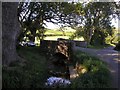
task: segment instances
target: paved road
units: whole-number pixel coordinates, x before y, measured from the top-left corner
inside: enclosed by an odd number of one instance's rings
[[[120,76],[118,78],[118,74],[119,76],[120,74],[120,72],[118,72],[118,68],[120,68],[120,59],[117,57],[120,57],[120,52],[113,50],[114,47],[109,47],[102,49],[97,49],[99,50],[95,49],[85,48],[79,47],[75,47],[75,50],[80,50],[89,54],[89,55],[96,56],[108,64],[109,68],[110,69],[113,81],[112,84],[113,82],[113,86],[111,87],[116,88],[118,88],[119,87],[120,89],[120,85],[117,85],[120,83]],[[119,83],[118,82],[119,80]]]

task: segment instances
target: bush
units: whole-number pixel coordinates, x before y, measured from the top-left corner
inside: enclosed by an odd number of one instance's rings
[[[81,65],[86,67],[87,68],[87,72],[82,74],[79,74],[79,77],[75,78],[72,82],[72,83],[71,87],[74,88],[104,88],[108,87],[108,89],[111,85],[111,81],[110,81],[111,79],[110,72],[107,67],[107,64],[103,62],[97,58],[96,57],[92,57],[86,54],[87,53],[80,52],[76,52],[76,56],[73,56],[78,58],[80,58],[75,61],[77,62]]]

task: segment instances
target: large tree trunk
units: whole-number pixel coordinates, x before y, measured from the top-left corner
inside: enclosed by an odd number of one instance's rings
[[[8,66],[11,62],[16,61],[18,60],[18,56],[16,50],[16,41],[18,36],[19,30],[20,32],[20,27],[18,21],[17,12],[18,2],[3,2],[2,5],[2,63],[3,65],[7,65]]]

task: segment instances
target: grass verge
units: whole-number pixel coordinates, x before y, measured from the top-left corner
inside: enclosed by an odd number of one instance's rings
[[[111,86],[111,79],[110,70],[109,72],[107,64],[95,57],[90,56],[85,53],[78,51],[75,53],[74,65],[76,61],[77,62],[79,67],[81,67],[81,66],[85,68],[86,70],[86,72],[85,73],[81,73],[81,70],[78,70],[78,72],[79,76],[72,81],[72,83],[71,87],[74,88],[110,88]]]
[[[111,44],[107,44],[105,45],[95,45],[97,46],[93,45],[88,45],[87,48],[99,49],[103,49],[111,46],[115,46]]]

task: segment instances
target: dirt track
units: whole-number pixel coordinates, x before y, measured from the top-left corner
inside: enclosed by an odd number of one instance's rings
[[[80,50],[89,54],[90,55],[95,56],[99,58],[108,64],[109,68],[110,69],[113,81],[112,84],[113,82],[112,86],[113,85],[112,87],[114,88],[118,88],[119,87],[120,89],[120,85],[117,85],[120,83],[120,76],[118,78],[118,75],[120,75],[120,72],[119,72],[118,68],[120,68],[120,59],[117,57],[120,57],[120,52],[113,50],[114,47],[110,47],[102,49],[97,49],[99,50],[95,49],[85,48],[79,47],[75,47],[75,50]],[[119,80],[119,83],[118,82]]]

